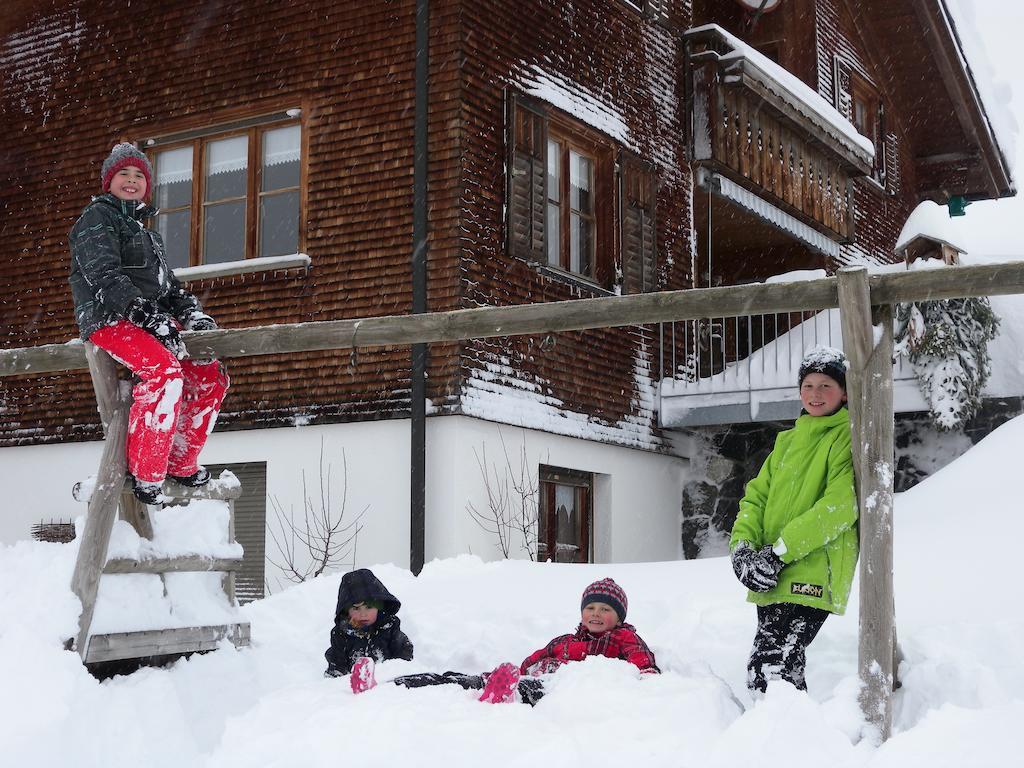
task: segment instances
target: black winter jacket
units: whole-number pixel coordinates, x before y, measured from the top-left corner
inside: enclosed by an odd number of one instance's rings
[[[344,574],[339,587],[334,626],[330,638],[331,644],[325,654],[328,664],[327,675],[346,674],[350,673],[354,660],[364,655],[379,661],[398,658],[408,660],[413,659],[413,644],[401,629],[400,620],[396,615],[401,605],[400,601],[391,594],[369,569],[360,569]],[[365,629],[358,629],[349,624],[347,610],[350,606],[372,599],[382,604],[376,623]]]
[[[71,253],[70,283],[75,304],[75,314],[84,340],[96,330],[124,317],[128,306],[134,298],[140,297],[156,301],[159,307],[184,325],[193,311],[202,311],[195,296],[183,288],[165,261],[163,240],[158,233],[143,226],[143,220],[156,214],[156,210],[142,203],[121,200],[108,193],[95,198],[84,210],[68,236]]]

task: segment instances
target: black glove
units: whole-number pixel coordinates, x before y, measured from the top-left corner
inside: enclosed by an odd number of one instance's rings
[[[178,359],[184,359],[187,355],[187,351],[179,333],[178,329],[170,315],[163,312],[153,300],[137,297],[131,301],[126,310],[125,316],[128,321],[150,333]]]
[[[773,546],[769,544],[764,546],[757,552],[757,556],[755,560],[755,567],[761,573],[772,578],[776,584],[778,577],[785,565],[781,559],[774,551]]]
[[[195,331],[200,331],[215,330],[218,326],[212,317],[202,311],[196,310],[191,312],[185,320],[183,324],[186,330]]]
[[[746,587],[752,591],[759,592],[767,592],[776,586],[778,581],[778,574],[781,570],[783,565],[781,560],[772,552],[771,545],[767,545],[759,551],[752,548],[748,542],[740,542],[732,553],[731,560],[734,572],[738,580]]]

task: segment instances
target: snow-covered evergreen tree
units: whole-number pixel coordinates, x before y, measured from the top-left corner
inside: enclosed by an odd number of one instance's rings
[[[980,404],[981,392],[990,375],[991,361],[988,352],[988,342],[998,334],[999,321],[986,297],[972,297],[897,304],[895,315],[895,353],[908,357],[914,368],[922,394],[929,406],[934,423],[940,430],[949,431],[960,427],[975,414]]]

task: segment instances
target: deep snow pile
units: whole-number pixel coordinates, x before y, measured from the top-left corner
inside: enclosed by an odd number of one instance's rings
[[[75,546],[24,542],[0,549],[0,738],[6,766],[333,766],[345,764],[446,766],[561,764],[671,766],[800,765],[871,766],[1004,766],[1017,754],[1016,729],[1024,716],[1024,620],[1014,597],[1020,582],[1012,552],[1024,534],[1016,484],[1024,427],[1023,417],[1007,424],[951,465],[896,501],[896,592],[899,633],[906,656],[894,709],[895,736],[881,749],[857,739],[856,598],[846,617],[830,619],[809,653],[809,696],[780,683],[752,708],[743,688],[745,659],[753,631],[753,613],[725,560],[582,566],[482,561],[469,556],[429,564],[419,579],[391,565],[373,569],[403,602],[403,626],[416,645],[416,661],[379,664],[378,679],[419,670],[484,671],[507,659],[517,662],[552,637],[575,627],[581,590],[593,579],[611,575],[628,591],[630,620],[652,647],[665,675],[640,679],[627,664],[598,658],[567,666],[555,676],[539,706],[482,704],[456,686],[408,691],[385,684],[357,698],[342,681],[321,677],[338,576],[322,578],[243,608],[256,642],[246,651],[225,650],[99,684],[84,672],[76,655],[61,650],[61,640],[75,632],[78,604],[68,590]]]

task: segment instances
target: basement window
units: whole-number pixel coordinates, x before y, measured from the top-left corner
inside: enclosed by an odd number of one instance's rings
[[[538,531],[538,561],[549,561],[569,563],[589,563],[592,559],[593,515],[593,473],[541,465],[539,474],[540,488]]]

